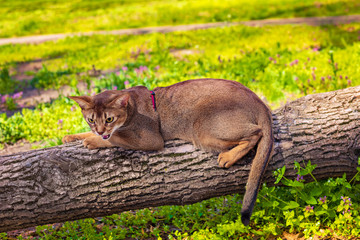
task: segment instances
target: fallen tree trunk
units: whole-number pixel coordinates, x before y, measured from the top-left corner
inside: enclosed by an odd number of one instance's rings
[[[117,147],[100,150],[87,150],[78,142],[55,147],[0,157],[0,232],[14,229],[43,224],[119,213],[126,210],[173,204],[181,205],[193,203],[216,196],[243,192],[246,182],[254,152],[250,153],[239,163],[229,169],[218,168],[216,154],[208,153],[194,148],[191,144],[177,140],[168,142],[164,151],[156,152],[126,151]],[[310,161],[318,166],[313,173],[317,179],[341,176],[345,173],[350,177],[356,173],[357,160],[360,153],[359,136],[360,86],[337,91],[307,96],[287,104],[273,112],[275,145],[274,153],[263,181],[273,184],[272,172],[286,164],[286,178],[296,178],[296,173],[293,169],[293,161],[304,162]]]

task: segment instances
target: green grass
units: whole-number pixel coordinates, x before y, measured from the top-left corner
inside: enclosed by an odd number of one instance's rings
[[[85,130],[89,130],[88,125],[82,121],[83,118],[79,107],[75,106],[69,99],[64,97],[49,103],[39,104],[34,111],[25,108],[21,111],[8,118],[5,113],[0,114],[0,143],[15,142],[21,139],[25,139],[31,142],[47,140],[56,140],[57,144],[61,144],[61,137],[67,134],[78,132],[84,132]]]
[[[139,36],[108,36],[100,35],[89,37],[74,37],[52,42],[35,45],[12,45],[0,46],[0,66],[16,68],[17,62],[35,60],[40,58],[49,60],[43,62],[44,66],[42,70],[35,74],[32,84],[37,87],[48,88],[59,87],[64,84],[76,85],[76,73],[85,72],[91,69],[94,64],[97,69],[113,69],[117,71],[125,65],[128,69],[125,77],[134,85],[143,84],[150,88],[169,85],[182,80],[193,78],[208,77],[232,79],[240,82],[247,86],[276,106],[287,100],[313,93],[329,91],[360,84],[360,72],[356,66],[359,64],[359,36],[360,24],[351,24],[347,25],[319,27],[301,26],[271,26],[255,28],[241,26],[164,34],[154,34]],[[135,70],[141,66],[146,66],[149,70],[140,75],[136,74]]]
[[[78,0],[74,1],[34,0],[24,1],[2,0],[0,6],[0,38],[40,34],[62,33],[133,28],[148,26],[171,25],[225,21],[235,21],[270,18],[297,17],[337,15],[344,15],[360,13],[360,4],[355,0],[306,0],[302,1],[294,0],[258,0],[254,1],[238,0],[204,0],[194,1],[188,0],[180,1],[176,0],[168,1],[163,0],[153,1],[132,1],[128,0],[118,1],[108,0],[104,1],[96,0],[90,1]]]
[[[241,26],[164,34],[153,34],[141,36],[111,36],[74,37],[52,42],[34,45],[12,45],[0,46],[0,63],[3,67],[0,85],[0,94],[12,93],[14,88],[10,86],[20,86],[11,80],[4,70],[9,68],[14,76],[18,61],[30,61],[38,59],[50,59],[43,62],[43,68],[35,74],[31,82],[32,86],[40,88],[58,88],[65,84],[75,87],[79,79],[76,73],[87,72],[94,65],[99,69],[113,69],[116,74],[108,75],[100,79],[92,78],[86,75],[79,78],[95,85],[97,93],[106,88],[110,89],[116,86],[120,89],[124,88],[124,82],[128,80],[129,86],[144,85],[151,89],[157,86],[166,86],[186,79],[207,77],[231,79],[242,83],[267,100],[273,109],[287,101],[312,93],[330,91],[360,84],[360,48],[359,34],[360,24],[321,27],[299,26],[271,26],[256,28]],[[21,139],[31,140],[61,138],[64,132],[41,131],[45,124],[40,124],[31,118],[32,114],[18,114],[11,118],[2,117],[0,142],[15,142]],[[35,127],[31,132],[14,128],[16,122],[15,118],[23,119],[26,124],[19,124],[25,128],[30,125]],[[53,111],[61,113],[70,105],[52,104]],[[62,119],[66,119],[66,115],[48,114],[53,124]],[[79,121],[80,117],[67,120],[73,125]],[[69,128],[69,133],[80,130]],[[140,72],[139,69],[145,66],[146,70]],[[56,129],[56,123],[46,127],[51,126]],[[273,39],[265,42],[264,39]],[[123,67],[127,68],[124,72]]]

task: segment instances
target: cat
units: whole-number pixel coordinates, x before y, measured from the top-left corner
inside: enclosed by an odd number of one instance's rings
[[[192,142],[196,146],[206,150],[219,152],[218,161],[220,167],[229,168],[257,145],[257,152],[253,160],[246,187],[241,214],[241,218],[244,225],[248,225],[256,199],[259,187],[273,149],[272,115],[270,110],[260,99],[256,94],[238,82],[220,79],[196,79],[182,82],[166,87],[159,87],[150,92],[145,86],[138,86],[119,91],[113,90],[103,92],[95,96],[75,96],[69,97],[78,103],[82,110],[82,114],[93,132],[68,135],[63,138],[63,143],[79,140],[84,140],[83,145],[90,149],[117,146],[127,149],[142,150],[161,150],[164,146],[164,141],[172,139],[181,139]]]

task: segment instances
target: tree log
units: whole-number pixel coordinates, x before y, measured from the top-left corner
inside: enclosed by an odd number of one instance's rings
[[[0,157],[0,232],[37,225],[113,214],[128,210],[165,205],[183,205],[222,195],[244,192],[245,186],[254,152],[249,153],[244,159],[229,169],[219,168],[217,162],[217,154],[205,152],[194,148],[192,144],[177,140],[167,142],[164,150],[159,152],[148,152],[124,150],[116,147],[98,150],[88,150],[79,142]],[[296,178],[296,173],[293,167],[295,161],[307,163],[308,159],[317,166],[313,173],[317,179],[342,176],[345,172],[349,178],[355,175],[360,153],[359,137],[360,86],[332,92],[309,95],[289,103],[273,112],[275,145],[274,152],[263,180],[270,185],[274,183],[273,171],[285,165],[287,169],[285,176],[292,179]]]

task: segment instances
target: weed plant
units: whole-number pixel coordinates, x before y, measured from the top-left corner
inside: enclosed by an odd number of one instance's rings
[[[25,108],[20,112],[15,113],[12,117],[7,117],[5,113],[0,114],[0,143],[13,143],[21,139],[25,139],[31,142],[40,141],[51,140],[56,142],[56,145],[61,144],[61,138],[66,134],[85,131],[89,130],[86,122],[82,121],[83,119],[80,109],[71,102],[68,98],[62,97],[50,103],[39,104],[34,111],[26,108]]]
[[[54,72],[48,70],[48,68],[44,64],[41,69],[37,72],[32,80],[31,79],[30,85],[35,88],[44,89],[58,89],[62,86],[67,85],[74,87],[75,87],[77,83],[77,79],[76,78],[72,73],[71,69],[62,70],[58,70]]]
[[[4,95],[10,92],[11,92],[15,91],[17,83],[17,82],[12,79],[9,72],[8,68],[4,67],[5,68],[0,69],[0,95],[2,94]]]

